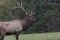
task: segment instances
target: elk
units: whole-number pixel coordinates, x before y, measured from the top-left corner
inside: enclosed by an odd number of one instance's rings
[[[19,37],[19,33],[25,28],[26,28],[26,26],[30,25],[30,24],[35,22],[37,20],[33,18],[32,11],[31,12],[27,11],[26,12],[26,8],[25,10],[23,6],[22,7],[22,3],[21,1],[21,6],[17,1],[17,6],[12,9],[18,8],[19,9],[20,8],[26,15],[27,16],[23,19],[16,19],[9,21],[3,21],[5,22],[1,21],[0,22],[0,40],[4,40],[4,36],[9,33],[11,33],[16,35],[16,40],[20,40],[17,38]]]

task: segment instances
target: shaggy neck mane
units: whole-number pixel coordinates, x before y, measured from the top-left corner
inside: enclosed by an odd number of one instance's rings
[[[25,19],[21,20],[21,22],[23,27],[27,25],[29,25],[29,19]]]
[[[29,20],[23,19],[25,20],[21,20],[22,25],[23,29],[22,31],[26,31],[29,27]]]

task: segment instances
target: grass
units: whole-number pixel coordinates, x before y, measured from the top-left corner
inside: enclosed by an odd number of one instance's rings
[[[46,33],[34,34],[23,34],[25,35],[21,34],[19,37],[19,40],[60,40],[60,32],[56,32],[52,33]],[[5,36],[4,40],[16,40],[15,37],[15,35],[11,35],[9,36]]]

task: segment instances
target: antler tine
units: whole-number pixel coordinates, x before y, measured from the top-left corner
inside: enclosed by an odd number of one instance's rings
[[[20,5],[17,1],[17,6],[10,8],[12,9],[16,9],[20,7]]]
[[[33,12],[31,10],[29,15],[32,16],[33,14],[32,15]]]
[[[17,1],[17,6],[19,9],[20,5]]]
[[[16,9],[20,7],[20,5],[17,1],[17,6],[10,8],[12,9]]]
[[[22,6],[22,1],[21,3],[21,8]]]
[[[28,12],[27,10],[26,15],[29,15],[29,11]]]
[[[17,6],[21,8],[22,6],[22,1],[20,5],[18,1],[17,3]]]
[[[17,1],[18,8],[19,8],[24,12],[26,12],[25,8],[23,6],[22,1],[20,5]]]

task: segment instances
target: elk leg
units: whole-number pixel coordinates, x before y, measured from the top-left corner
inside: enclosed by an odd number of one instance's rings
[[[5,30],[1,28],[0,32],[0,34],[1,32],[0,37],[1,35],[0,40],[4,40],[5,32]]]
[[[4,40],[4,36],[5,35],[1,36],[0,40]]]
[[[16,34],[16,40],[20,40],[18,39],[19,35],[19,32],[16,32],[15,36]]]

